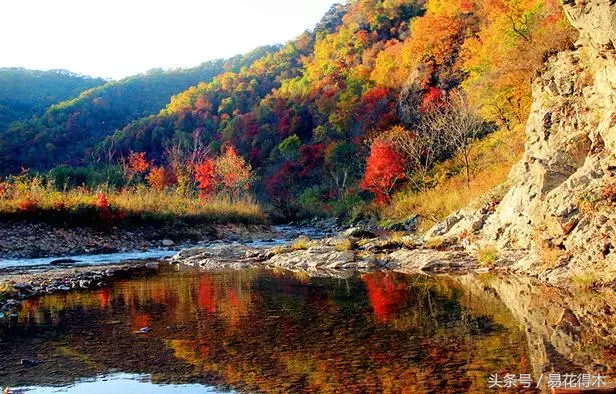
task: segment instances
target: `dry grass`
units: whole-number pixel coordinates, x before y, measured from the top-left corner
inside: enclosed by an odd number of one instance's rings
[[[303,236],[298,238],[292,243],[291,248],[291,249],[295,251],[300,250],[307,250],[310,245],[311,240],[307,237]]]
[[[599,277],[599,274],[595,271],[586,271],[571,277],[571,283],[576,287],[582,289],[591,289],[596,287],[602,285],[602,281]]]
[[[336,242],[334,246],[336,251],[341,252],[349,251],[354,249],[356,247],[356,243],[353,240],[346,238],[336,241]]]
[[[50,183],[44,183],[39,177],[30,178],[20,177],[10,183],[4,183],[0,190],[0,217],[11,218],[45,218],[45,216],[78,216],[83,220],[99,220],[96,214],[100,209],[100,195],[103,194],[114,214],[116,219],[165,220],[191,220],[203,222],[222,223],[229,222],[260,223],[266,220],[261,207],[250,197],[232,199],[224,196],[201,199],[170,191],[158,191],[147,188],[143,185],[119,190],[103,187],[96,190],[81,188],[59,191]]]
[[[477,258],[480,264],[480,265],[489,267],[494,265],[497,261],[499,257],[498,249],[494,246],[486,246],[477,250]]]
[[[7,283],[0,283],[0,301],[4,300],[6,298],[7,294],[11,292],[12,291],[12,287]]]
[[[468,205],[472,202],[484,203],[488,200],[497,200],[503,197],[503,190],[494,190],[507,179],[510,169],[520,158],[524,149],[524,135],[521,128],[514,132],[497,131],[483,140],[476,142],[472,152],[473,171],[469,188],[467,184],[465,174],[461,170],[459,157],[449,160],[439,165],[434,171],[437,184],[434,188],[424,192],[402,191],[395,196],[391,205],[384,207],[381,213],[382,217],[395,220],[402,220],[417,214],[422,218],[419,225],[418,231],[423,232],[442,220],[451,213]]]
[[[429,240],[425,243],[425,247],[428,249],[439,250],[443,250],[447,249],[447,245],[446,241],[442,238],[434,238]]]

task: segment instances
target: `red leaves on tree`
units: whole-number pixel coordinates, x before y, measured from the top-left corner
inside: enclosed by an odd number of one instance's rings
[[[441,105],[443,98],[443,91],[435,87],[430,87],[427,92],[424,96],[421,103],[420,108],[420,112],[424,112],[428,111],[431,107]]]
[[[261,151],[258,147],[254,147],[250,150],[249,157],[249,161],[254,165],[258,164],[258,163],[261,159]]]
[[[366,92],[361,98],[361,102],[356,112],[355,116],[358,122],[361,123],[363,131],[368,131],[372,129],[382,129],[391,125],[396,119],[396,113],[395,109],[396,97],[391,91],[384,87],[375,87]]]
[[[142,174],[146,172],[150,167],[150,165],[146,158],[146,152],[132,152],[129,154],[128,163],[129,169],[136,174]]]
[[[370,155],[367,162],[366,171],[360,187],[376,194],[376,200],[377,204],[382,204],[389,202],[392,194],[406,179],[404,168],[404,157],[394,149],[392,145],[382,141],[375,141],[372,146]]]
[[[308,175],[313,169],[317,168],[322,161],[324,156],[325,144],[321,143],[322,144],[308,145],[302,145],[300,148],[300,157],[299,162],[301,169],[299,173],[300,177],[304,177]]]
[[[294,177],[295,165],[288,161],[283,164],[273,176],[265,179],[265,187],[266,191],[271,198],[273,203],[278,207],[286,207],[290,201],[291,194],[290,191],[294,183],[295,175]]]
[[[208,159],[202,163],[195,166],[195,179],[197,182],[200,193],[202,197],[213,194],[216,189],[217,185],[215,164],[213,159]]]
[[[252,176],[251,167],[244,158],[238,155],[234,147],[230,146],[225,149],[224,154],[215,159],[208,159],[199,165],[195,165],[195,180],[197,181],[201,196],[204,197],[215,193],[220,190],[224,191],[235,197],[243,190],[249,190],[252,180]]]

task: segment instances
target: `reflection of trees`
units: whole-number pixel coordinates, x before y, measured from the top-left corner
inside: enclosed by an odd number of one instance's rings
[[[29,340],[30,348],[42,357],[52,358],[59,346],[71,350],[60,356],[77,365],[84,362],[76,355],[87,355],[90,369],[74,370],[74,378],[88,372],[117,368],[125,372],[152,373],[158,381],[213,381],[243,390],[261,391],[352,392],[379,391],[402,392],[433,391],[438,392],[483,391],[487,375],[504,369],[518,370],[527,360],[523,335],[517,329],[505,330],[497,320],[510,320],[510,315],[494,300],[469,300],[463,289],[452,280],[419,278],[389,273],[374,273],[348,279],[299,279],[288,273],[264,274],[255,270],[229,273],[165,273],[158,276],[120,282],[108,290],[45,297],[27,302],[19,317],[20,322],[8,344],[32,328],[45,335],[54,331],[54,344]],[[135,334],[135,330],[146,324],[154,330],[148,335]],[[40,382],[41,376],[24,376],[25,382]],[[16,373],[8,373],[12,380],[18,379]]]

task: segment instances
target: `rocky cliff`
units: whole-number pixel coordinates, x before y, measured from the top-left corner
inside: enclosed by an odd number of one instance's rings
[[[522,160],[512,170],[507,183],[509,190],[496,208],[486,207],[480,210],[467,209],[457,212],[428,233],[427,238],[456,238],[469,248],[497,247],[506,255],[505,251],[526,251],[525,257],[516,261],[513,268],[542,276],[551,282],[594,274],[608,281],[616,277],[616,3],[612,0],[565,0],[564,8],[571,23],[581,32],[574,49],[556,54],[548,60],[543,71],[533,83],[533,103],[526,129],[526,151]]]

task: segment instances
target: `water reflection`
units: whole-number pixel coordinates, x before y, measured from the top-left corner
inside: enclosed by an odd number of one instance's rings
[[[94,394],[125,393],[156,394],[162,393],[167,394],[219,393],[220,391],[214,388],[195,384],[173,385],[156,385],[152,383],[149,376],[125,374],[115,374],[107,376],[103,376],[93,379],[81,380],[72,385],[59,387],[24,387],[11,389],[11,393],[44,394],[62,393],[71,394],[79,394],[83,393]]]
[[[225,390],[276,392],[478,392],[486,392],[488,376],[493,373],[534,373],[556,368],[596,369],[595,361],[578,365],[554,349],[566,339],[560,337],[556,345],[538,352],[539,341],[546,338],[537,326],[549,321],[530,321],[525,315],[524,298],[516,308],[508,304],[505,295],[521,298],[512,285],[495,278],[455,277],[436,278],[379,272],[343,278],[313,278],[284,271],[245,271],[220,273],[164,272],[157,276],[119,282],[109,289],[44,297],[26,302],[15,321],[0,326],[0,386],[48,386],[72,384],[78,379],[95,377],[112,373],[147,374],[154,384],[202,384]],[[34,366],[20,365],[22,359],[42,361]],[[156,386],[166,392],[176,386]],[[562,334],[556,327],[548,335]],[[571,332],[580,340],[586,334]],[[610,360],[601,367],[608,372]],[[572,336],[568,346],[576,346]],[[558,353],[561,359],[549,356]]]

